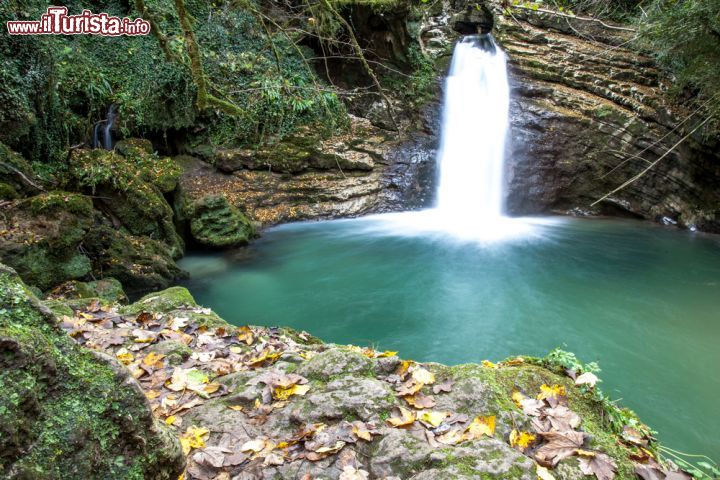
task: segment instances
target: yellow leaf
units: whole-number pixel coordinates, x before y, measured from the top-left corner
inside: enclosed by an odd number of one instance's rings
[[[125,365],[129,365],[134,359],[134,357],[132,353],[128,352],[122,352],[124,353],[120,353],[116,354],[116,357],[121,363]]]
[[[305,395],[309,391],[310,387],[309,385],[298,385],[297,384],[287,387],[277,386],[273,391],[273,397],[277,400],[286,400],[290,397],[294,395]]]
[[[234,406],[229,406],[230,409],[236,411],[243,411],[243,407],[240,405],[232,405]]]
[[[448,445],[455,445],[459,443],[465,439],[464,436],[460,430],[454,429],[436,437],[436,440],[441,443]]]
[[[218,383],[210,383],[205,385],[204,384],[203,391],[206,393],[210,394],[214,393],[219,389],[221,385]]]
[[[566,395],[566,391],[564,386],[557,384],[550,386],[544,384],[540,386],[541,391],[538,395],[536,399],[541,400],[549,398],[564,396]]]
[[[389,357],[397,355],[398,352],[396,351],[384,351],[384,352],[377,354],[376,357],[377,358]]]
[[[359,438],[368,441],[372,441],[372,436],[371,432],[367,428],[367,427],[364,423],[360,421],[355,421],[357,422],[353,422],[353,433]]]
[[[412,424],[416,419],[415,413],[403,407],[398,407],[400,413],[400,417],[394,416],[387,419],[386,422],[390,425],[397,428],[398,427],[406,426]]]
[[[509,440],[512,447],[519,447],[522,451],[528,448],[536,441],[536,435],[528,432],[520,432],[514,429],[511,432]]]
[[[448,415],[446,412],[443,412],[427,410],[421,414],[419,419],[435,427],[439,426]]]
[[[247,326],[243,326],[238,328],[238,340],[251,346],[254,341],[254,334],[251,328]]]
[[[154,352],[150,352],[143,360],[143,364],[149,367],[158,368],[163,368],[164,364],[163,360],[166,356],[163,354],[158,354]]]
[[[481,363],[483,364],[481,365],[487,368],[497,368],[496,364],[488,360],[483,360]]]
[[[146,397],[150,400],[154,399],[160,396],[161,394],[161,392],[157,390],[149,390],[145,392]]]
[[[522,408],[522,402],[527,398],[523,393],[516,389],[513,389],[512,394],[512,399],[516,405],[520,408]]]
[[[495,416],[476,416],[466,430],[464,436],[465,439],[470,440],[480,439],[484,435],[491,437],[494,435],[495,427]]]
[[[419,368],[414,369],[412,373],[412,378],[416,381],[425,385],[431,384],[435,382],[435,378],[434,374],[427,370],[421,367],[417,367]]]
[[[548,469],[539,465],[536,465],[537,471],[536,469],[537,476],[539,480],[555,480],[555,478],[550,472]]]
[[[176,420],[176,416],[174,415],[170,415],[165,419],[165,423],[168,425],[172,425]]]
[[[183,451],[185,455],[188,455],[191,450],[195,448],[205,448],[205,440],[209,434],[208,428],[192,426],[187,428],[186,432],[180,436],[180,440]]]

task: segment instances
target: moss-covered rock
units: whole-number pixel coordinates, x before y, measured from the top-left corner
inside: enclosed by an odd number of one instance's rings
[[[131,305],[121,308],[120,312],[124,314],[136,314],[144,311],[158,313],[165,313],[185,307],[196,307],[197,305],[194,299],[188,290],[183,287],[175,286],[159,292],[150,293]]]
[[[2,142],[0,142],[0,199],[13,199],[17,198],[40,191],[39,187],[40,181],[36,179],[31,165],[19,154],[15,152]]]
[[[0,397],[0,475],[4,478],[31,479],[104,479],[108,478],[145,479],[176,479],[183,469],[184,458],[178,441],[153,416],[142,390],[126,369],[109,356],[79,347],[58,327],[54,315],[37,301],[12,270],[0,265],[0,389],[3,393]]]
[[[96,272],[100,272],[104,275],[118,279],[129,293],[134,292],[165,288],[175,280],[185,277],[186,273],[177,266],[169,252],[167,245],[161,242],[147,237],[131,235],[106,225],[100,225],[94,227],[88,234],[84,241],[84,245],[93,253],[93,268]]]
[[[218,248],[247,244],[250,239],[255,233],[253,226],[245,215],[227,201],[226,196],[218,195],[212,195],[201,198],[185,208],[185,216],[189,219],[190,233],[194,241],[202,245]]]
[[[44,290],[69,279],[81,279],[91,271],[91,262],[87,255],[79,248],[92,226],[92,205],[89,199],[81,195],[65,192],[50,192],[38,195],[14,205],[8,206],[0,217],[0,259],[17,270],[25,281]]]
[[[70,173],[79,188],[85,188],[97,198],[98,205],[115,221],[121,225],[132,235],[143,236],[162,241],[168,245],[168,250],[173,258],[179,258],[184,250],[184,245],[174,226],[172,209],[164,196],[176,187],[181,170],[170,158],[162,158],[149,154],[139,147],[132,148],[126,147],[127,156],[103,150],[75,150],[70,158]]]
[[[88,282],[70,281],[64,283],[56,287],[49,292],[49,299],[92,299],[97,298],[108,302],[121,303],[126,303],[128,299],[124,291],[121,283],[116,279],[110,277]]]

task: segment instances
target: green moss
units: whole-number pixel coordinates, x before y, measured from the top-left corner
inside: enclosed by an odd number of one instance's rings
[[[255,231],[250,221],[222,195],[212,195],[200,199],[192,203],[185,209],[187,217],[190,218],[190,231],[194,240],[203,245],[217,248],[234,246],[248,243],[249,239],[254,235]]]
[[[28,291],[9,270],[0,266],[0,337],[4,338],[0,351],[0,390],[4,391],[0,399],[0,470],[5,475],[12,471],[12,478],[64,479],[85,478],[176,478],[182,465],[177,442],[156,433],[152,416],[140,391],[125,386],[115,370],[92,353],[81,348],[55,326],[55,319],[41,314],[36,300],[28,296]]]
[[[7,200],[14,200],[20,198],[20,195],[14,187],[8,183],[0,182],[0,199]]]
[[[74,193],[59,191],[54,191],[32,197],[30,201],[30,209],[34,215],[54,215],[60,212],[66,211],[77,215],[88,216],[92,214],[92,201],[88,198],[82,195]]]
[[[130,305],[121,308],[119,313],[126,314],[137,314],[143,311],[154,312],[167,312],[184,307],[197,307],[196,303],[189,291],[183,287],[175,286],[159,292],[146,295],[136,302]]]

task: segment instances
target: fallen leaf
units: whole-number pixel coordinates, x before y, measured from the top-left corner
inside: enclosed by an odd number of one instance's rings
[[[594,387],[598,381],[598,377],[594,374],[590,372],[586,372],[578,376],[575,380],[575,384],[579,386],[580,385],[587,385],[591,387]]]
[[[567,407],[559,404],[557,407],[553,408],[545,409],[542,413],[550,422],[553,429],[559,431],[574,430],[581,424],[581,418]]]
[[[434,411],[428,410],[421,413],[419,420],[428,424],[434,427],[438,427],[449,414],[445,412]]]
[[[295,384],[288,387],[284,387],[280,386],[276,387],[273,391],[273,397],[277,400],[286,400],[290,397],[294,395],[298,395],[300,396],[304,395],[309,391],[310,387],[309,385],[301,385]]]
[[[150,352],[143,360],[142,362],[145,366],[153,368],[164,368],[164,363],[163,359],[165,358],[165,354],[158,354],[154,352]]]
[[[554,476],[552,475],[548,469],[540,465],[536,465],[536,473],[539,480],[556,480]]]
[[[467,428],[464,435],[467,440],[474,440],[479,439],[485,435],[489,437],[493,437],[495,430],[495,416],[476,416]]]
[[[378,433],[374,429],[374,427],[370,428],[369,429],[369,425],[361,421],[353,421],[352,424],[352,433],[357,437],[364,440],[368,441],[372,441],[373,437],[371,436]]]
[[[188,455],[191,450],[197,448],[205,448],[205,440],[209,435],[209,429],[202,427],[190,426],[180,437],[180,441],[184,454]]]
[[[444,393],[450,393],[455,382],[451,380],[445,380],[444,382],[438,383],[433,386],[433,393],[437,394]]]
[[[408,395],[402,397],[409,405],[417,409],[424,409],[431,408],[435,406],[435,402],[432,396],[427,396],[421,393],[422,392],[418,392],[413,395]]]
[[[369,474],[366,470],[356,469],[355,467],[347,465],[349,466],[345,466],[338,480],[366,480],[369,478]]]
[[[545,400],[551,407],[555,407],[559,404],[563,404],[567,402],[566,395],[566,390],[564,386],[556,384],[551,386],[544,384],[540,387],[541,392],[538,394],[537,399],[540,400]]]
[[[483,367],[490,368],[497,368],[497,365],[492,362],[488,360],[483,360],[481,363]]]
[[[426,369],[421,367],[416,367],[412,372],[412,377],[416,382],[421,383],[425,385],[433,384],[435,381],[435,377],[433,373]]]
[[[395,414],[387,419],[386,422],[391,426],[396,427],[401,427],[411,425],[416,419],[415,413],[403,407],[397,407],[396,410],[399,410],[399,414]]]
[[[238,328],[238,340],[248,345],[252,345],[254,341],[254,334],[251,328],[247,326],[242,326]]]
[[[555,432],[552,431],[539,434],[548,442],[538,449],[535,453],[535,458],[537,462],[543,466],[550,467],[555,467],[561,460],[577,454],[577,449],[581,448],[584,442],[586,434],[582,432],[573,431]]]
[[[593,455],[589,455],[585,453],[579,452],[580,460],[580,470],[586,475],[595,475],[598,480],[613,480],[615,477],[615,473],[617,470],[617,466],[614,460],[604,453],[590,452]]]
[[[510,434],[509,440],[511,447],[518,447],[519,450],[524,451],[530,448],[535,442],[537,438],[536,435],[529,432],[521,431],[523,432],[513,429]]]

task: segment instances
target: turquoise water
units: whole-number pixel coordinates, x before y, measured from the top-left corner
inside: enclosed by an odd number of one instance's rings
[[[188,256],[181,265],[193,274],[188,286],[199,302],[216,310],[222,316],[235,324],[285,325],[306,330],[327,341],[375,346],[380,349],[398,350],[403,357],[452,364],[502,359],[519,353],[542,356],[557,345],[577,353],[585,361],[600,361],[603,390],[638,412],[642,419],[659,431],[659,437],[671,447],[720,459],[720,279],[720,237],[678,231],[638,222],[601,220],[548,219],[522,223],[521,233],[500,241],[465,241],[439,234],[408,234],[410,229],[376,216],[362,219],[285,225],[268,231],[240,256],[222,255]]]

